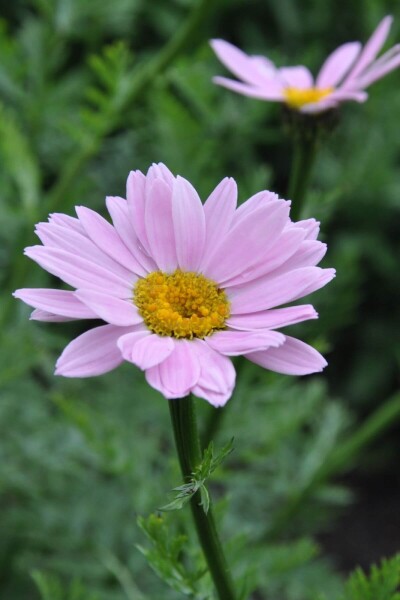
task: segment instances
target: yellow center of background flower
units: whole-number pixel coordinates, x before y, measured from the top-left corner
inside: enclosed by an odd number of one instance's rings
[[[152,273],[137,282],[134,288],[134,301],[145,323],[150,330],[159,335],[180,338],[203,338],[225,327],[225,322],[230,314],[230,306],[225,292],[217,287],[216,283],[202,275],[192,272],[184,272],[178,269],[170,275],[160,271]]]
[[[321,88],[323,89],[313,88],[301,89],[299,88],[289,87],[284,90],[285,100],[287,105],[292,108],[298,109],[307,104],[314,103],[319,101],[327,97],[333,92],[333,88]]]

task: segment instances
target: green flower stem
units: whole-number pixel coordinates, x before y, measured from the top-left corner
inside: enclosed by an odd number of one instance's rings
[[[316,487],[338,473],[342,473],[350,469],[360,452],[400,419],[400,392],[391,397],[381,406],[369,416],[359,429],[342,442],[314,474],[307,486],[293,496],[289,500],[276,515],[272,526],[267,533],[267,539],[276,539],[281,535],[290,521],[313,492]]]
[[[294,144],[292,165],[287,195],[288,199],[292,200],[291,212],[290,217],[295,221],[302,217],[301,215],[317,152],[318,141],[314,136],[306,137],[295,137]]]
[[[198,491],[190,501],[193,519],[196,527],[197,533],[206,561],[220,600],[235,600],[234,585],[229,571],[216,528],[211,503],[207,515],[200,504],[200,495]],[[190,396],[168,401],[169,405],[176,446],[182,473],[184,479],[190,478],[195,468],[201,461],[201,452],[196,420],[194,399]]]

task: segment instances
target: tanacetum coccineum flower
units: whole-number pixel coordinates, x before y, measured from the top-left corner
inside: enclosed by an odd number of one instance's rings
[[[36,232],[43,245],[26,248],[24,254],[77,290],[39,289],[20,289],[13,294],[34,308],[31,318],[43,321],[67,321],[77,319],[102,319],[106,324],[92,328],[71,342],[57,361],[56,374],[68,377],[90,377],[110,371],[126,359],[145,371],[148,383],[168,398],[183,397],[191,392],[218,407],[230,398],[235,382],[235,372],[229,356],[242,355],[265,368],[292,375],[303,375],[322,370],[327,363],[316,350],[301,341],[277,332],[277,328],[318,317],[311,305],[274,308],[307,295],[328,283],[334,276],[334,270],[315,267],[325,254],[326,245],[316,240],[319,224],[313,219],[293,223],[289,217],[290,203],[267,191],[259,192],[238,208],[236,183],[230,178],[223,179],[203,205],[196,191],[186,179],[174,176],[163,164],[151,166],[146,176],[139,171],[130,172],[127,184],[127,199],[109,196],[106,201],[113,225],[88,207],[76,207],[77,219],[63,214],[51,214],[48,223],[37,224]]]
[[[277,68],[269,59],[261,56],[249,56],[231,44],[222,40],[212,40],[211,45],[220,60],[240,81],[219,77],[212,78],[214,82],[241,94],[259,99],[284,103],[292,109],[305,113],[318,113],[335,107],[342,102],[350,100],[364,102],[368,96],[364,90],[378,79],[400,66],[400,44],[396,45],[376,60],[377,55],[386,41],[393,20],[391,16],[387,16],[380,23],[364,47],[358,42],[344,43],[328,56],[315,80],[309,70],[303,66]]]

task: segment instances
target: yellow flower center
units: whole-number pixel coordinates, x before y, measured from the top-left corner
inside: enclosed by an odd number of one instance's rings
[[[170,336],[178,338],[203,338],[225,327],[225,323],[230,314],[230,304],[224,291],[218,288],[216,283],[202,275],[192,272],[184,272],[179,269],[170,274],[159,271],[151,273],[146,277],[138,280],[134,288],[134,301],[148,328],[155,333],[162,336]]]
[[[298,109],[307,104],[314,103],[319,101],[325,98],[331,94],[335,90],[331,87],[319,89],[317,88],[311,88],[303,89],[291,87],[287,87],[284,91],[285,100],[287,105],[291,108]]]

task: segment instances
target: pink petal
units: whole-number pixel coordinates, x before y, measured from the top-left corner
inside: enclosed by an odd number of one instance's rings
[[[400,56],[398,55],[392,58],[392,59],[377,67],[378,66],[373,65],[367,74],[363,75],[357,81],[357,87],[365,88],[369,86],[376,81],[380,79],[390,72],[396,69],[400,66]]]
[[[97,317],[113,325],[120,326],[125,326],[136,325],[143,322],[143,320],[139,313],[137,308],[133,303],[133,298],[123,299],[114,297],[104,293],[88,289],[80,289],[75,292],[75,296],[82,302],[96,313]]]
[[[264,255],[269,247],[273,245],[279,236],[288,218],[289,210],[289,205],[282,201],[277,203],[269,203],[264,207],[249,213],[238,223],[232,227],[222,242],[204,265],[202,269],[206,276],[221,284],[244,271],[248,272],[248,269],[259,262],[260,252]]]
[[[203,340],[197,339],[192,342],[195,349],[200,366],[200,376],[198,382],[192,389],[193,394],[206,400],[216,407],[222,406],[228,401],[232,394],[235,384],[236,373],[231,360],[211,348]]]
[[[100,375],[113,369],[123,362],[123,358],[117,346],[117,339],[127,331],[123,328],[116,327],[112,325],[105,325],[89,330],[72,341],[64,350],[57,362],[55,374],[67,377],[87,377]]]
[[[167,399],[180,398],[189,394],[198,381],[200,376],[200,364],[192,342],[184,340],[176,340],[173,352],[161,364],[146,370],[146,379],[150,385],[162,393]]]
[[[265,275],[275,270],[288,260],[293,256],[297,256],[300,247],[305,235],[304,229],[292,228],[283,231],[278,239],[273,246],[264,252],[260,252],[260,255],[256,264],[243,271],[238,275],[224,282],[224,287],[229,287],[239,285],[260,277]]]
[[[25,248],[25,254],[50,273],[58,277],[73,287],[96,289],[102,293],[106,288],[109,294],[126,299],[132,294],[133,286],[135,278],[132,274],[132,281],[127,281],[114,274],[113,272],[103,268],[85,259],[62,250],[39,246]]]
[[[174,183],[172,198],[172,205],[173,217],[176,245],[176,251],[179,267],[184,270],[191,271],[197,271],[203,256],[206,232],[205,229],[205,218],[203,206],[199,197],[196,191],[190,183],[182,177],[178,177]]]
[[[216,408],[224,406],[231,397],[233,392],[233,389],[225,392],[224,394],[210,390],[198,384],[192,388],[192,393],[197,397],[204,399]]]
[[[132,359],[133,350],[136,344],[141,340],[151,336],[151,333],[144,325],[131,328],[131,330],[127,333],[123,334],[118,340],[117,344],[124,359],[129,362],[133,362]]]
[[[285,67],[278,69],[279,76],[284,83],[284,87],[291,87],[295,88],[304,89],[310,88],[314,86],[313,78],[310,72],[306,67],[302,66],[295,66],[293,67]]]
[[[336,275],[335,269],[321,269],[315,266],[314,269],[318,269],[320,272],[320,276],[310,283],[306,288],[301,294],[302,295],[298,295],[293,299],[296,300],[310,294],[319,289],[323,287],[333,279]]]
[[[131,171],[127,180],[127,204],[129,217],[141,246],[142,246],[147,254],[149,253],[149,249],[145,224],[145,200],[146,176],[141,171],[137,170],[138,171]]]
[[[281,373],[291,375],[307,375],[313,373],[322,371],[327,364],[322,355],[310,346],[292,337],[286,336],[286,341],[280,348],[273,348],[263,351],[249,354],[245,357],[253,362],[267,369]]]
[[[358,60],[346,79],[343,83],[344,86],[352,85],[354,80],[372,63],[384,44],[388,35],[393,19],[391,16],[386,16],[380,23],[364,47]]]
[[[262,55],[251,55],[249,57],[251,61],[258,70],[263,73],[269,76],[272,74],[276,75],[277,69],[274,64],[271,60]]]
[[[361,49],[361,44],[358,42],[350,42],[340,46],[330,54],[323,64],[316,80],[316,87],[321,88],[335,87],[342,79],[351,67],[359,54]]]
[[[147,275],[147,272],[127,248],[112,225],[96,212],[83,206],[77,206],[76,209],[79,219],[87,235],[99,248],[118,263],[130,271],[143,276]]]
[[[110,270],[117,275],[127,280],[131,280],[132,272],[125,268],[120,264],[116,262],[105,253],[87,237],[76,232],[50,223],[39,223],[36,227],[35,231],[39,238],[46,247],[50,247],[65,251],[93,262],[102,267]]]
[[[284,97],[281,83],[273,80],[264,83],[262,87],[255,87],[251,85],[239,82],[223,77],[218,76],[211,78],[213,82],[226,88],[249,97],[265,100],[274,101],[283,101]]]
[[[34,289],[26,288],[15,291],[13,296],[20,299],[30,306],[40,310],[67,318],[76,319],[97,318],[97,315],[77,298],[75,297],[74,292],[62,290],[40,288]],[[37,315],[34,316],[38,320]]]
[[[220,61],[236,76],[245,82],[255,85],[263,85],[266,79],[270,78],[275,72],[274,68],[271,68],[272,63],[267,63],[267,68],[265,62],[255,61],[253,57],[249,56],[233,45],[223,40],[216,39],[209,42]],[[264,67],[260,70],[260,64]]]
[[[149,169],[147,175],[147,179],[148,183],[152,183],[155,179],[160,179],[172,190],[173,185],[175,180],[175,177],[169,169],[162,163],[153,163]]]
[[[66,228],[71,229],[77,232],[85,235],[85,232],[81,224],[78,219],[69,216],[62,213],[53,213],[49,215],[49,222],[55,225],[61,226]]]
[[[298,221],[294,223],[290,223],[289,227],[302,228],[306,233],[305,239],[316,240],[319,234],[320,228],[320,223],[313,218],[304,220]]]
[[[304,240],[299,246],[296,252],[280,266],[274,270],[271,276],[279,275],[286,272],[305,267],[312,267],[317,265],[322,259],[325,256],[327,248],[326,244],[315,240]]]
[[[273,331],[247,332],[249,331],[220,331],[206,338],[205,341],[211,348],[224,355],[231,356],[236,356],[260,350],[264,350],[270,347],[277,347],[284,343],[285,337],[283,334]]]
[[[159,365],[156,366],[146,370],[145,373],[145,378],[148,384],[156,390],[160,392],[165,398],[170,399],[174,397],[170,391],[166,390],[161,379],[161,377],[159,369]],[[188,392],[181,397],[183,397],[189,394],[190,390],[186,391]]]
[[[35,309],[30,316],[30,320],[45,322],[70,322],[76,320],[75,318],[67,317],[58,315],[39,309]]]
[[[117,197],[106,197],[106,204],[116,230],[122,240],[129,250],[147,272],[151,272],[158,269],[157,268],[154,262],[145,252],[136,234],[133,224],[131,220],[127,202],[123,198]]]
[[[367,68],[363,74],[363,78],[365,76],[373,70],[386,64],[390,60],[398,56],[400,52],[400,44],[396,44],[384,53],[375,61]]]
[[[241,288],[230,288],[229,293],[232,315],[243,314],[260,311],[293,301],[324,286],[334,277],[335,273],[334,269],[323,269],[316,267],[306,267],[282,274],[276,277],[270,276],[264,277],[257,281],[247,284]]]
[[[175,346],[173,338],[167,337],[162,337],[151,334],[147,331],[140,336],[134,333],[128,334],[120,339],[118,344],[125,360],[131,362],[144,371],[161,363],[173,352]]]
[[[335,102],[349,101],[355,101],[361,103],[366,101],[368,97],[367,93],[360,91],[356,91],[344,90],[340,88],[331,94],[330,99]]]
[[[152,257],[160,270],[168,272],[173,272],[178,266],[172,211],[172,193],[170,187],[161,179],[156,179],[151,183],[147,185],[146,192],[145,223],[149,250]]]
[[[225,178],[220,182],[207,199],[204,205],[204,210],[206,225],[206,239],[205,246],[208,251],[212,250],[220,241],[228,231],[235,213],[237,202],[237,186],[235,181],[231,178]]]
[[[267,329],[273,329],[291,325],[302,322],[306,320],[319,318],[315,310],[310,304],[277,309],[271,309],[254,313],[235,315],[231,316],[226,322],[227,326],[240,330]]]
[[[236,211],[233,220],[233,226],[235,226],[239,223],[252,212],[260,208],[266,208],[268,203],[268,209],[272,211],[277,207],[281,205],[282,201],[276,193],[266,190],[264,190],[253,195],[246,201],[241,204]],[[290,207],[290,202],[287,203]]]

